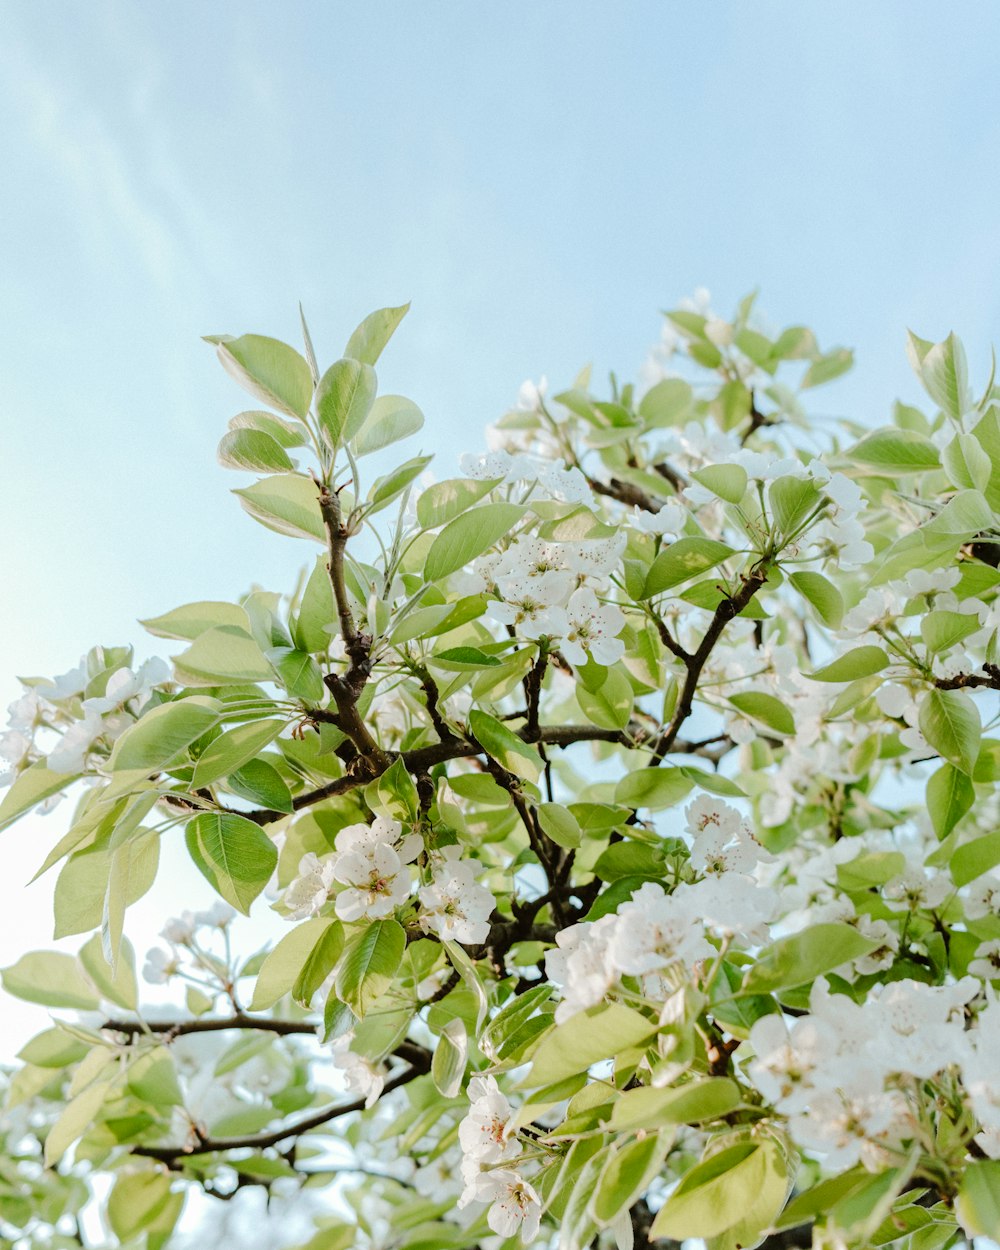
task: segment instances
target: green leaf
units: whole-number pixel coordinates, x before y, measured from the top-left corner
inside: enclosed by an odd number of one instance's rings
[[[326,559],[320,556],[315,563],[302,593],[297,612],[291,623],[292,633],[297,646],[306,651],[324,653],[329,649],[332,641],[332,634],[329,628],[336,620],[333,596]]]
[[[335,920],[321,931],[312,949],[308,954],[294,982],[291,993],[294,1001],[308,1009],[314,995],[335,967],[344,948],[345,941],[343,924]]]
[[[639,405],[639,414],[644,420],[648,428],[656,428],[683,425],[690,417],[694,402],[694,396],[690,384],[679,378],[667,378],[654,385],[643,397]]]
[[[398,395],[385,395],[375,399],[370,414],[353,441],[353,452],[359,457],[376,452],[419,431],[424,423],[424,417],[420,409],[413,401]]]
[[[433,456],[419,456],[408,461],[388,474],[376,479],[369,492],[368,501],[368,516],[378,512],[401,495],[432,461]]]
[[[249,410],[237,414],[230,418],[228,425],[229,430],[247,430],[265,433],[285,449],[299,447],[307,443],[308,433],[298,421],[289,421],[271,412],[259,410]]]
[[[182,1105],[184,1101],[172,1055],[166,1044],[149,1050],[134,1061],[128,1070],[128,1085],[131,1093],[158,1108]]]
[[[144,713],[116,742],[111,758],[111,768],[116,771],[144,770],[150,772],[160,770],[187,750],[185,749],[216,724],[219,718],[220,705],[214,700],[205,700],[197,696],[162,704]]]
[[[263,473],[279,472],[293,469],[293,463],[284,448],[270,435],[261,431],[248,429],[229,430],[220,441],[217,454],[220,462],[224,467]]]
[[[940,467],[940,455],[936,446],[924,436],[909,430],[887,427],[868,434],[846,453],[847,457],[864,465],[870,465],[887,475],[895,475],[926,472]]]
[[[648,599],[717,565],[734,554],[733,549],[723,543],[700,537],[681,538],[665,547],[657,556],[648,572],[642,598]]]
[[[171,1191],[171,1175],[164,1171],[126,1172],[119,1174],[109,1197],[107,1207],[107,1218],[113,1232],[120,1240],[125,1241],[139,1234],[154,1222],[167,1205]]]
[[[442,1031],[432,1058],[431,1075],[436,1088],[443,1098],[450,1099],[455,1097],[460,1093],[467,1062],[468,1048],[468,1036],[465,1024],[461,1019],[456,1017],[448,1022]]]
[[[226,371],[247,391],[262,402],[300,419],[305,419],[314,393],[309,365],[295,350],[282,342],[263,336],[249,334],[238,338],[229,338],[216,342],[218,356]]]
[[[948,535],[954,540],[963,541],[974,536],[982,531],[992,529],[994,524],[993,512],[982,492],[975,490],[963,490],[954,495],[935,516],[922,527],[921,534]]]
[[[367,316],[352,334],[344,351],[344,356],[372,366],[376,364],[382,352],[410,307],[409,302],[401,306],[378,309]]]
[[[158,617],[146,619],[139,622],[149,633],[159,637],[192,641],[207,630],[219,626],[233,626],[246,631],[250,626],[245,610],[237,605],[225,602],[204,601],[183,605]]]
[[[712,465],[693,473],[692,476],[695,480],[722,499],[733,504],[739,504],[743,499],[748,483],[748,476],[745,469],[738,465]]]
[[[277,851],[274,844],[261,827],[254,822],[233,814],[204,812],[197,815],[188,823],[185,834],[188,850],[195,864],[212,887],[228,902],[246,916],[251,904],[267,884],[277,863]]]
[[[961,818],[971,809],[975,796],[974,787],[969,777],[946,761],[929,779],[926,788],[927,806],[937,837],[942,840],[949,834]]]
[[[931,651],[940,652],[949,650],[981,627],[978,615],[939,609],[928,612],[921,621],[920,628],[922,640]]]
[[[802,389],[824,384],[835,379],[850,370],[853,365],[853,353],[850,349],[838,348],[817,358],[808,368],[800,384]]]
[[[102,997],[130,1011],[138,1010],[138,990],[133,951],[127,940],[121,939],[121,947],[113,969],[106,956],[101,937],[96,934],[82,948],[79,955],[80,963]],[[152,835],[158,845],[159,835]]]
[[[60,1027],[53,1027],[42,1031],[25,1044],[17,1053],[16,1057],[23,1063],[39,1067],[56,1069],[78,1064],[90,1051],[88,1045]]]
[[[448,523],[434,539],[427,553],[424,566],[424,578],[426,582],[434,582],[458,570],[493,546],[497,541],[509,533],[524,514],[525,509],[519,505],[504,503],[495,503],[472,508]]]
[[[336,449],[353,438],[363,427],[374,405],[377,388],[377,379],[372,366],[355,359],[345,358],[333,363],[323,376],[316,391],[316,411],[321,428],[331,449]]]
[[[973,434],[958,432],[946,446],[942,454],[943,465],[951,481],[956,487],[986,491],[990,483],[992,471],[992,463],[990,457]]]
[[[526,1087],[539,1087],[553,1084],[567,1077],[584,1071],[594,1063],[618,1054],[645,1041],[657,1032],[657,1025],[638,1012],[616,1002],[579,1013],[547,1034],[533,1054],[532,1067],[524,1082]]]
[[[806,675],[812,680],[825,682],[846,683],[876,674],[884,669],[890,662],[888,656],[878,646],[862,646],[851,650],[830,663]]]
[[[783,476],[771,482],[768,492],[771,514],[780,533],[786,538],[791,538],[821,501],[820,491],[810,479],[796,476]]]
[[[273,719],[245,723],[225,732],[211,742],[201,754],[196,765],[191,786],[196,789],[210,784],[219,778],[237,770],[244,764],[258,755],[281,731],[285,722]]]
[[[744,977],[741,994],[758,994],[804,985],[852,960],[860,957],[875,949],[877,943],[863,936],[857,929],[842,923],[817,924],[781,939],[765,949]]]
[[[316,917],[302,922],[285,934],[264,960],[257,975],[250,1010],[255,1011],[265,1011],[274,1006],[278,1001],[292,990],[306,961],[324,932],[336,923],[332,918]]]
[[[554,803],[543,803],[536,806],[536,813],[541,827],[546,836],[557,845],[566,849],[572,849],[581,846],[582,832],[575,816],[564,806]]]
[[[461,646],[443,650],[430,657],[430,662],[437,666],[450,671],[460,672],[475,671],[492,667],[499,667],[502,662],[497,656],[488,654],[477,647],[469,646]]]
[[[401,757],[398,757],[388,769],[380,775],[375,784],[375,800],[384,813],[391,818],[410,823],[415,822],[419,816],[419,799],[416,786]]]
[[[681,1240],[691,1237],[712,1237],[724,1232],[738,1222],[752,1206],[765,1181],[768,1168],[768,1156],[760,1145],[750,1142],[742,1142],[716,1152],[688,1171],[660,1209],[650,1231],[650,1238],[669,1237]]]
[[[67,954],[49,951],[34,951],[24,955],[14,964],[2,970],[1,976],[4,990],[20,999],[50,1007],[84,1010],[96,1010],[100,1002],[100,997],[76,958]]]
[[[592,1213],[599,1226],[606,1227],[622,1212],[627,1210],[646,1190],[661,1170],[666,1155],[672,1143],[672,1135],[658,1132],[621,1145],[610,1153],[604,1164],[595,1188],[592,1203]]]
[[[175,657],[175,664],[182,674],[211,685],[225,685],[274,680],[274,672],[257,643],[246,630],[233,626],[219,626],[202,633],[187,649]]]
[[[788,734],[795,734],[795,723],[791,712],[785,704],[775,696],[765,692],[749,691],[730,696],[729,701],[737,710],[759,721],[769,728],[779,733]]]
[[[910,349],[911,359],[918,376],[931,397],[945,413],[954,419],[960,419],[971,405],[968,384],[967,364],[963,347],[959,339],[952,333],[944,340],[927,348],[926,342],[910,335]]]
[[[1000,1229],[1000,1162],[992,1160],[975,1160],[968,1164],[963,1175],[955,1201],[955,1212],[962,1229],[967,1236],[980,1236],[995,1237]]]
[[[416,507],[418,522],[423,529],[433,529],[448,523],[464,513],[493,489],[497,482],[492,480],[449,479],[429,485],[418,497]]]
[[[256,805],[284,813],[290,813],[294,810],[292,797],[287,784],[277,769],[265,759],[252,759],[228,776],[227,785],[235,793]]]
[[[69,1101],[47,1134],[44,1147],[44,1161],[46,1167],[54,1167],[73,1143],[82,1136],[98,1114],[109,1091],[109,1081],[93,1083]]]
[[[959,847],[951,857],[950,870],[956,887],[961,887],[976,879],[1000,863],[1000,832],[976,838]]]
[[[542,772],[542,762],[536,749],[530,746],[504,724],[492,716],[474,708],[469,714],[469,723],[472,734],[485,751],[507,771],[531,781],[536,781]]]
[[[349,1006],[358,1018],[363,1018],[389,987],[399,968],[406,946],[406,935],[401,925],[392,918],[376,921],[352,937],[345,948],[337,973],[336,990],[338,998]]]
[[[979,754],[981,736],[981,724],[978,710],[972,699],[961,691],[931,689],[922,698],[919,711],[918,726],[930,746],[944,758],[969,776],[972,772]]]
[[[266,477],[248,487],[234,490],[244,509],[264,526],[283,535],[325,542],[326,538],[315,485],[308,479],[292,472]]]
[[[677,768],[637,768],[625,774],[617,784],[615,792],[615,803],[626,807],[638,809],[647,808],[652,811],[664,810],[682,801],[694,787],[694,781]]]
[[[602,684],[594,692],[582,683],[576,687],[576,697],[581,709],[589,721],[599,727],[609,729],[625,729],[631,717],[634,701],[632,686],[620,668],[609,668]]]
[[[40,802],[72,784],[77,779],[78,774],[59,773],[49,770],[43,761],[38,761],[19,773],[0,804],[0,830],[7,827]]]
[[[790,573],[788,580],[792,585],[812,606],[823,623],[832,629],[839,629],[844,612],[844,603],[840,592],[834,584],[821,574],[809,571]]]
[[[741,1101],[740,1091],[735,1082],[723,1077],[710,1077],[671,1088],[642,1087],[623,1093],[615,1103],[610,1122],[611,1131],[624,1133],[657,1128],[667,1125],[693,1124],[722,1117],[737,1107]]]
[[[280,679],[280,683],[291,697],[314,705],[322,701],[326,693],[321,670],[315,659],[307,652],[293,648],[283,647],[274,647],[267,652],[267,658],[273,666]]]

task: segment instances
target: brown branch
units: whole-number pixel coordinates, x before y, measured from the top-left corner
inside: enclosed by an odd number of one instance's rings
[[[360,756],[345,775],[293,798],[293,810],[298,811],[323,801],[349,792],[384,772],[393,760],[389,753],[381,752],[378,760]],[[415,776],[426,772],[436,764],[483,754],[483,748],[474,740],[453,737],[450,741],[436,743],[404,752],[399,756],[410,773]],[[586,741],[617,743],[628,748],[639,744],[622,731],[605,729],[586,725],[561,725],[541,728],[537,741],[562,748]],[[256,809],[239,815],[263,825],[285,818],[288,814],[271,809]],[[525,741],[523,728],[518,734]]]
[[[337,725],[350,739],[362,755],[381,762],[384,754],[358,712],[357,702],[372,672],[372,636],[357,629],[350,604],[345,575],[345,558],[346,546],[351,531],[343,522],[338,491],[332,491],[324,484],[319,484],[319,504],[328,542],[328,570],[335,601],[341,633],[349,661],[346,673],[331,672],[325,675],[324,680],[337,706]]]
[[[229,1138],[214,1138],[194,1128],[195,1143],[178,1146],[136,1146],[131,1149],[132,1154],[153,1159],[171,1165],[182,1159],[212,1153],[219,1153],[237,1149],[267,1149],[291,1137],[297,1137],[342,1117],[365,1109],[365,1098],[359,1098],[352,1102],[332,1105],[293,1123],[272,1131]],[[429,1059],[422,1065],[411,1065],[385,1082],[382,1096],[402,1086],[429,1071]]]
[[[767,563],[761,560],[741,578],[742,584],[736,593],[723,599],[719,604],[697,650],[685,661],[687,671],[676,709],[668,726],[655,745],[650,765],[657,765],[672,748],[682,726],[691,712],[701,673],[715,645],[726,627],[750,602],[767,580]]]
[[[984,663],[982,667],[986,675],[971,673],[958,674],[949,678],[937,678],[934,683],[937,689],[944,690],[953,690],[967,688],[983,688],[1000,689],[1000,666],[990,663]]]
[[[686,477],[678,469],[666,462],[660,462],[653,466],[655,472],[657,473],[672,485],[676,493],[680,493],[688,484]]]
[[[548,660],[547,652],[543,644],[538,655],[523,683],[527,705],[524,738],[527,743],[538,742],[540,737],[539,712],[542,685]]]
[[[216,1017],[179,1021],[122,1021],[108,1018],[99,1028],[131,1037],[146,1034],[163,1034],[167,1042],[184,1035],[233,1030],[249,1030],[269,1032],[279,1036],[302,1035],[316,1035],[316,1026],[304,1021],[293,1021],[251,1016],[241,1012],[228,1017]]]
[[[598,494],[612,498],[626,505],[652,513],[658,512],[663,505],[663,501],[655,498],[633,484],[612,477],[609,482],[605,483],[594,477],[586,475],[587,484]]]

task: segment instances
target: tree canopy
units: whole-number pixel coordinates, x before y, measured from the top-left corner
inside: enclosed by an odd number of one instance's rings
[[[1000,840],[997,830],[1000,540],[1000,391],[992,375],[973,390],[960,341],[909,338],[909,357],[928,398],[922,409],[898,402],[883,428],[812,412],[812,391],[851,368],[850,350],[821,348],[808,328],[767,329],[748,296],[725,321],[699,296],[666,315],[663,339],[637,383],[524,384],[515,406],[438,481],[428,455],[396,455],[424,426],[412,400],[379,392],[376,367],[407,307],[375,311],[322,370],[303,319],[303,350],[257,334],[211,336],[222,365],[259,406],[233,416],[218,448],[222,464],[255,479],[233,492],[253,520],[312,549],[297,580],[229,602],[190,602],[141,622],[171,656],[136,664],[129,648],[97,646],[60,677],[26,677],[0,745],[7,767],[0,828],[54,807],[38,873],[55,872],[55,936],[83,935],[79,954],[33,950],[1,973],[6,992],[53,1011],[8,1072],[0,1170],[0,1247],[179,1246],[184,1228],[263,1194],[289,1217],[276,1243],[301,1250],[671,1246],[698,1237],[712,1250],[758,1246],[939,1250],[1000,1229]],[[140,958],[141,978],[173,995],[151,1009],[127,935],[127,910],[149,890],[161,860],[187,855],[219,901],[165,921],[161,944]],[[236,914],[256,916],[267,943],[242,950]]]

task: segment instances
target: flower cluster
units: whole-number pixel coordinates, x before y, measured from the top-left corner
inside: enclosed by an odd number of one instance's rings
[[[78,775],[84,771],[98,743],[108,749],[142,713],[155,689],[170,680],[170,667],[158,657],[147,661],[134,671],[127,663],[109,663],[103,648],[95,648],[79,665],[54,679],[25,683],[24,693],[9,706],[7,728],[0,737],[0,788],[11,784],[22,769],[43,756],[51,772]]]
[[[548,542],[532,536],[515,538],[505,551],[477,559],[474,567],[480,586],[494,594],[487,608],[487,617],[502,625],[516,628],[519,634],[530,639],[547,638],[558,642],[565,658],[574,665],[584,665],[590,656],[599,664],[612,665],[624,655],[624,644],[618,636],[625,623],[625,616],[617,605],[597,599],[607,588],[609,576],[618,565],[625,542],[624,534],[608,539],[574,542]]]
[[[562,991],[555,1019],[561,1023],[578,1012],[603,1002],[624,977],[636,978],[643,996],[661,1000],[668,996],[678,977],[689,981],[717,952],[708,937],[739,940],[750,946],[767,941],[768,925],[778,908],[775,892],[758,882],[752,874],[772,858],[753,837],[746,822],[735,808],[710,796],[701,796],[689,806],[687,830],[692,836],[689,861],[701,879],[681,883],[668,893],[660,882],[646,881],[615,913],[567,927],[556,935],[557,948],[546,955],[546,974]]]
[[[495,1078],[476,1076],[469,1083],[470,1109],[459,1126],[459,1141],[464,1154],[461,1167],[464,1189],[457,1203],[460,1209],[473,1202],[490,1203],[487,1219],[490,1228],[501,1237],[512,1237],[519,1233],[525,1245],[533,1240],[539,1228],[541,1209],[539,1196],[512,1163],[522,1151],[521,1143],[512,1129],[512,1112],[509,1102],[499,1089]]]
[[[983,1128],[998,1129],[994,1048],[986,1041],[997,1007],[981,1014],[977,1030],[965,1030],[966,1009],[981,987],[974,977],[966,977],[951,985],[933,986],[907,979],[881,986],[859,1004],[844,994],[833,994],[822,977],[813,984],[809,1013],[788,1023],[782,1015],[767,1015],[753,1025],[748,1043],[754,1053],[744,1066],[755,1087],[787,1118],[792,1137],[801,1147],[821,1155],[828,1169],[839,1171],[861,1162],[873,1170],[886,1166],[903,1141],[921,1136],[922,1083],[939,1077],[950,1067],[961,1071]],[[990,1143],[1000,1147],[1000,1138],[990,1137]]]
[[[405,833],[401,822],[379,815],[371,824],[359,823],[346,826],[336,834],[334,852],[321,857],[310,851],[301,858],[297,875],[286,887],[281,901],[288,920],[301,920],[319,914],[332,897],[336,917],[347,922],[388,918],[410,898],[412,879],[410,866],[425,848],[419,833]],[[462,859],[456,846],[430,856],[430,879],[419,888],[420,921],[424,929],[446,939],[474,945],[485,941],[496,900],[489,889],[476,880],[477,860]]]

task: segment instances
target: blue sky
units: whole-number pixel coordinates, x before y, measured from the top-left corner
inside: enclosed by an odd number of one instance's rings
[[[134,620],[198,598],[239,596],[251,580],[287,589],[306,547],[268,534],[243,516],[227,489],[239,483],[215,465],[214,448],[229,415],[246,405],[198,336],[213,332],[297,335],[296,301],[304,302],[322,361],[335,358],[355,323],[371,308],[412,298],[413,309],[380,369],[384,389],[410,394],[428,415],[423,448],[442,453],[445,474],[530,375],[567,382],[585,361],[631,375],[659,333],[659,310],[704,283],[723,312],[755,285],[773,322],[802,321],[859,352],[856,372],[827,391],[821,403],[872,423],[882,420],[896,394],[916,395],[903,352],[905,326],[936,339],[953,327],[968,343],[974,379],[985,379],[1000,299],[999,120],[995,65],[1000,9],[979,3],[712,3],[437,3],[147,4],[94,0],[84,7],[0,3],[0,110],[3,327],[0,349],[3,611],[0,615],[0,699],[15,696],[14,674],[63,671],[94,641],[146,643]],[[20,918],[0,960],[49,936],[44,885],[22,899],[21,887],[64,814],[12,834],[25,862],[0,883],[5,915]]]

